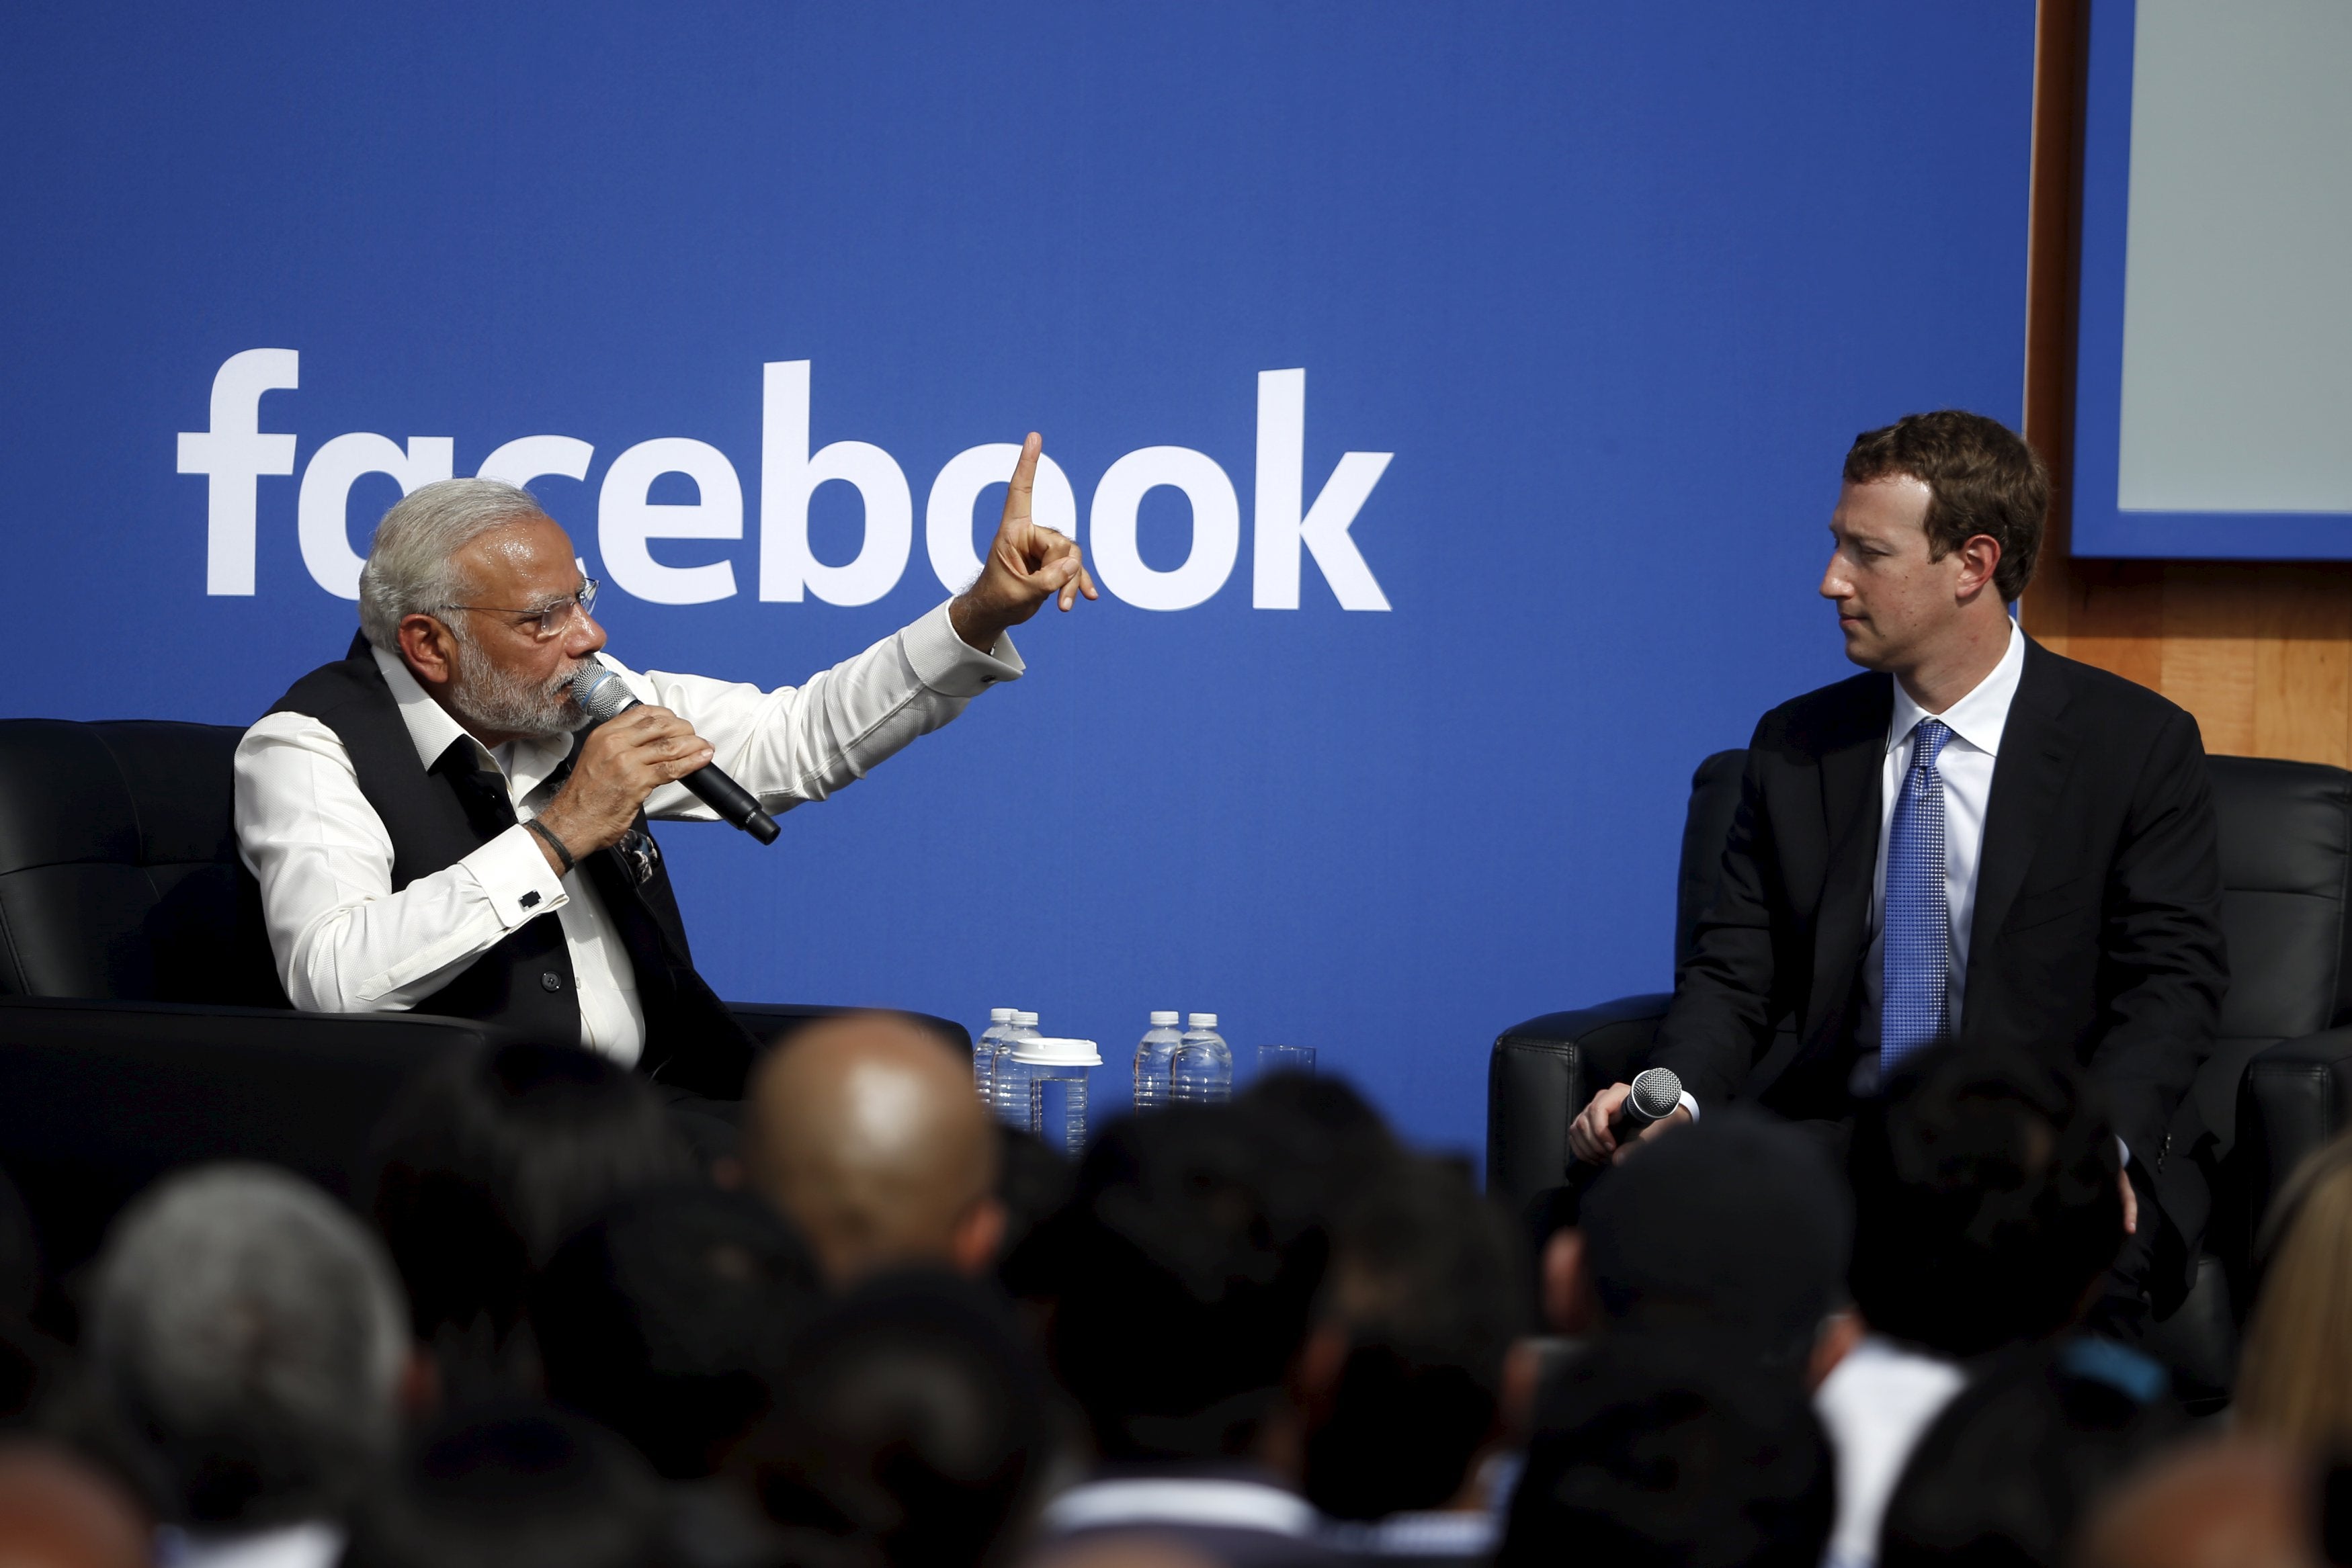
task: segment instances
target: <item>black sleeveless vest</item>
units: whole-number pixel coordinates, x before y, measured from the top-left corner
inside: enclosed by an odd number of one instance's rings
[[[299,680],[269,711],[301,713],[328,726],[344,744],[362,793],[382,820],[394,846],[394,890],[453,864],[518,821],[503,780],[469,743],[457,742],[424,768],[386,681],[362,635],[342,661],[323,666]],[[717,1098],[740,1098],[755,1043],[697,973],[666,867],[656,849],[649,879],[640,884],[617,848],[580,856],[577,868],[593,883],[633,966],[647,1034],[638,1069],[666,1083]],[[438,991],[418,1002],[415,1010],[482,1019],[534,1039],[570,1044],[581,1040],[574,974],[559,921],[551,914],[526,921]],[[572,764],[568,758],[554,778],[559,784]]]

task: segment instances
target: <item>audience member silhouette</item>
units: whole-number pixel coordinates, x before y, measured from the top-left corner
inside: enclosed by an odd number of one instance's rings
[[[999,1155],[996,1193],[1004,1216],[1003,1237],[999,1244],[997,1261],[1000,1267],[1033,1232],[1068,1200],[1075,1180],[1075,1163],[1034,1134],[1000,1122],[996,1128]]]
[[[2135,1350],[2071,1332],[2106,1278],[2123,1230],[2113,1126],[2084,1079],[2057,1059],[1982,1048],[1926,1051],[1904,1063],[1856,1122],[1850,1166],[1861,1235],[1853,1271],[1854,1303],[1872,1337],[1823,1386],[1822,1403],[1861,1483],[1847,1487],[1837,1561],[1864,1561],[1874,1533],[1857,1514],[1886,1497],[1875,1559],[1888,1567],[1953,1560],[2055,1564],[2074,1527],[2100,1490],[2180,1431],[2183,1421],[2163,1370]],[[1940,1401],[1900,1399],[1906,1356],[1912,1372],[1937,1361],[1967,1380]]]
[[[377,1135],[370,1208],[405,1286],[414,1336],[435,1353],[447,1398],[459,1404],[531,1385],[535,1372],[524,1327],[530,1279],[572,1233],[628,1192],[695,1179],[700,1168],[649,1084],[601,1055],[580,1049],[530,1043],[451,1055],[423,1073],[390,1112]]]
[[[1727,1105],[1695,1125],[1651,1142],[1601,1174],[1583,1200],[1579,1227],[1555,1232],[1545,1246],[1544,1291],[1547,1317],[1562,1331],[1696,1334],[1734,1353],[1802,1374],[1814,1369],[1825,1325],[1843,1301],[1852,1232],[1851,1205],[1819,1140],[1760,1113]]]
[[[890,1568],[964,1568],[1003,1560],[1020,1538],[1045,1477],[1050,1448],[1044,1373],[1003,1300],[992,1290],[941,1270],[880,1273],[854,1289],[798,1336],[780,1383],[777,1415],[750,1446],[748,1470],[763,1510],[792,1538],[815,1535],[873,1543]]]
[[[767,1414],[793,1334],[815,1309],[822,1292],[817,1270],[807,1248],[781,1218],[751,1195],[675,1186],[630,1196],[567,1241],[533,1285],[532,1315],[548,1396],[628,1438],[664,1478],[684,1480],[713,1476],[730,1450]]]
[[[1523,1326],[1516,1234],[1457,1169],[1438,1162],[1392,1153],[1379,1172],[1338,1209],[1331,1225],[1331,1260],[1301,1370],[1309,1423],[1303,1456],[1304,1491],[1327,1517],[1367,1527],[1332,1531],[1333,1543],[1392,1561],[1465,1563],[1490,1558],[1496,1542],[1477,1463],[1498,1437],[1505,1364]]]
[[[749,1182],[808,1239],[828,1277],[842,1285],[882,1268],[937,1262],[971,1275],[993,1266],[1004,1228],[1004,1207],[996,1195],[999,1152],[996,1134],[974,1093],[969,1062],[944,1046],[936,1034],[898,1014],[846,1015],[803,1028],[761,1061],[750,1085],[742,1148]]]
[[[1738,1340],[1718,1346],[1708,1333],[1618,1328],[1565,1366],[1546,1390],[1496,1563],[1498,1568],[1556,1568],[1571,1563],[1607,1564],[1613,1568],[1813,1568],[1820,1563],[1833,1517],[1834,1467],[1824,1433],[1808,1404],[1800,1366],[1762,1364]],[[1630,1173],[1654,1152],[1645,1151],[1620,1167]]]
[[[410,1445],[358,1508],[341,1568],[667,1568],[667,1513],[662,1488],[644,1461],[618,1438],[586,1421],[550,1409],[515,1405],[453,1416]]]
[[[1328,1238],[1311,1215],[1315,1194],[1283,1181],[1285,1121],[1258,1106],[1184,1104],[1111,1124],[1086,1153],[1070,1205],[1031,1237],[1009,1270],[1023,1293],[1049,1301],[1048,1347],[1058,1379],[1084,1414],[1098,1461],[1095,1476],[1055,1498],[1043,1518],[1046,1540],[1137,1531],[1172,1537],[1222,1563],[1245,1565],[1312,1556],[1317,1516],[1297,1490],[1304,1426],[1291,1376],[1325,1273]]]
[[[94,1396],[120,1445],[118,1454],[180,1537],[172,1559],[190,1565],[262,1553],[289,1568],[333,1563],[345,1509],[396,1443],[403,1378],[411,1353],[396,1283],[378,1245],[348,1213],[299,1178],[266,1166],[215,1166],[172,1177],[121,1218],[99,1262],[85,1344]]]
[[[69,1362],[67,1348],[35,1322],[36,1314],[45,1291],[46,1279],[37,1232],[21,1193],[5,1172],[0,1172],[0,1432],[27,1425],[57,1385],[61,1369]]]
[[[2187,1419],[2170,1396],[2168,1377],[2155,1363],[2109,1339],[2067,1336],[2006,1352],[1978,1370],[1921,1437],[1886,1506],[1876,1561],[1885,1568],[1918,1568],[1952,1563],[2056,1567],[2064,1561],[2078,1524],[2108,1488],[2186,1432]]]

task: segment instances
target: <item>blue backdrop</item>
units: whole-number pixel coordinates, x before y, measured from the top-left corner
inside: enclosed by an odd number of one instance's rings
[[[1840,456],[1856,430],[1950,403],[2015,420],[2021,388],[2032,4],[1930,5],[691,6],[120,7],[78,1],[1,19],[0,436],[17,713],[246,722],[351,636],[354,608],[333,592],[335,474],[392,449],[333,438],[371,432],[466,474],[510,439],[556,434],[593,446],[585,476],[536,484],[600,577],[614,653],[635,664],[788,683],[851,653],[946,597],[926,549],[931,482],[959,452],[1039,429],[1070,482],[1085,543],[1097,480],[1126,454],[1166,446],[1208,516],[1220,469],[1237,497],[1234,567],[1176,488],[1144,496],[1127,591],[1017,634],[1032,672],[833,801],[793,814],[772,850],[719,828],[666,832],[704,969],[731,997],[892,1002],[974,1019],[1017,1004],[1123,1058],[1154,1006],[1219,1010],[1235,1044],[1312,1043],[1421,1138],[1468,1148],[1481,1135],[1486,1043],[1519,1017],[1668,984],[1674,860],[1688,770],[1779,699],[1845,674],[1833,620],[1815,596]],[[762,503],[763,444],[793,434],[762,367],[807,363],[811,443],[870,442],[906,475],[912,517],[902,571],[848,485],[824,484],[808,503],[808,549],[836,568],[873,546],[864,605],[778,599],[797,509]],[[1328,501],[1290,610],[1280,594],[1283,507],[1259,505],[1260,372],[1304,369],[1303,501]],[[642,547],[656,567],[731,564],[731,596],[654,603],[678,579],[609,562],[599,538],[650,516],[707,531]],[[639,443],[683,437],[724,456],[652,481],[655,514],[602,491],[614,458]],[[216,437],[215,372],[261,348],[296,386],[258,392],[257,440]],[[399,492],[380,472],[351,483],[347,551]],[[1387,610],[1342,607],[1349,540]],[[236,463],[257,468],[249,546],[237,523]],[[740,538],[725,534],[724,469],[740,485]]]

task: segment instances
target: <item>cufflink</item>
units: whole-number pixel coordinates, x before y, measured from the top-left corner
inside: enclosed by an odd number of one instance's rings
[[[518,901],[520,907],[528,909],[536,906],[541,900],[541,895],[534,889],[523,894]]]

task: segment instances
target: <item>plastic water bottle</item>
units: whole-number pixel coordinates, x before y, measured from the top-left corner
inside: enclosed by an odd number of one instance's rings
[[[1177,1027],[1180,1014],[1172,1010],[1153,1010],[1149,1015],[1150,1029],[1141,1038],[1133,1062],[1133,1105],[1137,1112],[1159,1109],[1169,1103],[1171,1061],[1182,1038]]]
[[[991,1009],[989,1026],[975,1041],[973,1049],[973,1069],[975,1086],[980,1102],[984,1106],[992,1106],[992,1082],[995,1052],[1014,1015],[1014,1009],[1008,1008]]]
[[[991,1092],[994,1112],[1001,1121],[1017,1127],[1027,1124],[1027,1104],[1025,1087],[1007,1081],[1006,1071],[1013,1051],[1022,1040],[1039,1038],[1039,1015],[1032,1011],[1014,1011],[992,1056]]]
[[[1050,1038],[1033,1033],[1017,1039],[996,1070],[1001,1103],[1017,1097],[1024,1112],[1018,1124],[1073,1159],[1083,1154],[1087,1134],[1087,1070],[1102,1061],[1092,1040]]]
[[[1217,1031],[1217,1014],[1195,1012],[1188,1015],[1189,1025],[1173,1057],[1171,1071],[1171,1099],[1179,1103],[1221,1103],[1230,1099],[1233,1077],[1233,1056],[1225,1040]]]

